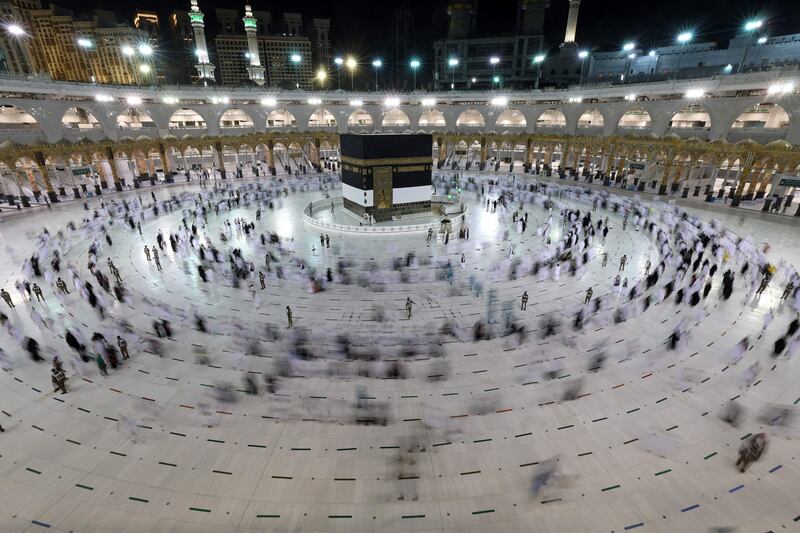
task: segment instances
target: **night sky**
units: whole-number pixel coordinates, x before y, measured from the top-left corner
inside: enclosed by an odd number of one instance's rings
[[[766,20],[762,33],[768,35],[800,33],[800,0],[583,0],[579,19],[578,42],[583,46],[597,50],[614,49],[625,41],[634,40],[642,46],[669,44],[680,31],[691,29],[696,33],[695,42],[716,41],[721,45],[740,28],[745,20],[757,16]],[[360,57],[390,57],[389,22],[395,9],[405,7],[414,14],[415,21],[417,54],[424,59],[430,58],[432,40],[446,36],[447,29],[446,0],[251,0],[252,8],[271,11],[274,19],[284,11],[302,12],[307,25],[313,16],[332,18],[334,53],[352,53]],[[478,0],[478,35],[487,36],[513,33],[517,0]],[[552,0],[547,12],[545,35],[548,46],[554,49],[562,41],[568,8],[568,0]],[[172,8],[187,9],[190,1],[160,2],[156,0],[118,0],[112,4],[120,17],[130,19],[135,9],[154,9],[165,16]],[[214,7],[234,7],[246,3],[232,0],[200,0],[200,6],[207,17],[207,29],[215,28]],[[96,7],[109,9],[108,0],[52,0],[65,7],[80,11]]]

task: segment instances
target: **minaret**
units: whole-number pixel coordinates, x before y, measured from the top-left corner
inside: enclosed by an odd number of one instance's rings
[[[253,15],[252,10],[250,5],[245,5],[245,15],[243,19],[245,31],[247,36],[248,48],[250,64],[247,68],[249,79],[256,84],[261,85],[265,84],[265,68],[261,66],[257,40],[257,20]]]
[[[190,0],[191,6],[189,14],[190,22],[194,32],[197,62],[196,67],[200,81],[205,84],[209,81],[215,82],[215,77],[214,73],[215,67],[210,63],[204,31],[204,16],[197,4],[197,0]]]
[[[579,9],[581,0],[569,0],[570,5],[569,9],[566,29],[564,43],[574,43],[575,41]]]

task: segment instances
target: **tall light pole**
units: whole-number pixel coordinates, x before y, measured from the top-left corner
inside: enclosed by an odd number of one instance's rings
[[[381,66],[382,68],[382,60],[380,59],[376,59],[372,61],[372,66],[374,67],[375,73],[375,89],[376,93],[379,89],[378,80],[378,71]]]
[[[454,84],[455,69],[458,65],[460,61],[456,58],[450,58],[448,61],[448,66],[450,67],[451,71],[451,90],[454,90],[455,85]]]
[[[342,66],[344,62],[343,58],[337,56],[334,60],[335,66],[336,64],[337,74],[337,89],[339,90],[341,89],[340,78],[340,71]]]
[[[675,79],[679,79],[679,73],[681,65],[682,57],[686,43],[690,42],[694,35],[690,32],[683,32],[677,36],[677,40],[680,44],[679,61],[675,73]]]
[[[760,29],[763,25],[763,20],[758,19],[749,21],[744,25],[744,30],[747,35],[747,44],[741,61],[740,62],[737,72],[738,73],[742,71],[744,67],[750,46],[751,46],[753,38],[752,35],[754,31]]]
[[[538,89],[540,82],[541,66],[546,57],[544,54],[538,54],[533,58],[533,62],[537,67],[537,73],[535,83],[535,89]]]
[[[419,60],[417,59],[413,59],[410,61],[410,65],[413,73],[413,89],[415,92],[416,88],[416,73],[421,64]]]
[[[628,60],[626,64],[626,68],[623,80],[624,82],[625,77],[628,77],[631,65],[632,65],[632,59],[635,58],[635,54],[629,53],[628,56]],[[628,42],[623,45],[623,52],[631,52],[635,49],[636,45],[632,42]]]
[[[327,78],[327,72],[323,69],[322,68],[317,72],[316,77],[317,79],[320,84],[321,90],[325,91],[325,82]]]
[[[500,58],[496,56],[494,56],[489,59],[489,61],[492,66],[492,75],[493,85],[497,82],[496,69],[497,66],[500,62]]]
[[[578,55],[580,62],[579,86],[580,84],[581,86],[583,79],[584,63],[586,58],[589,56],[589,52],[585,50],[583,50],[578,53]]]
[[[357,66],[357,61],[352,56],[347,58],[346,65],[350,71],[351,83],[351,91],[354,91],[354,71]]]

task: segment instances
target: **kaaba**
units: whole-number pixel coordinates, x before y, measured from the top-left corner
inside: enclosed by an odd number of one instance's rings
[[[340,140],[342,186],[344,207],[361,217],[368,213],[378,222],[390,220],[394,217],[417,213],[430,212],[432,189],[432,136],[428,134],[368,134],[364,135],[342,134]]]

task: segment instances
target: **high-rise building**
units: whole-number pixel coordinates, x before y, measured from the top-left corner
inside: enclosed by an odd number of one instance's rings
[[[41,5],[37,0],[27,1],[7,0],[0,2],[0,18],[5,24],[10,25],[14,24],[20,27],[24,33],[20,35],[15,35],[8,31],[0,31],[0,72],[17,75],[35,74],[36,68],[30,49],[30,35],[27,30],[26,23],[26,11],[34,9],[41,9]]]
[[[390,32],[392,56],[391,67],[391,85],[399,88],[402,81],[407,80],[407,75],[408,63],[415,51],[415,20],[412,12],[407,5],[402,5],[394,9],[391,19],[391,27]]]
[[[160,24],[157,12],[140,10],[136,12],[134,19],[134,27],[145,32],[157,40],[160,33]]]
[[[163,53],[161,59],[164,63],[165,78],[167,83],[174,84],[194,83],[198,81],[197,72],[193,65],[197,59],[194,49],[193,31],[188,11],[180,10],[175,10],[168,17],[169,37],[162,40]]]
[[[302,15],[298,13],[284,13],[283,16],[284,33],[290,36],[299,36],[303,35],[303,28]]]
[[[265,40],[267,59],[268,78],[270,86],[292,88],[311,89],[313,80],[312,49],[310,40],[306,37],[296,36],[267,36]]]
[[[144,32],[118,22],[111,11],[96,9],[88,19],[78,21],[73,12],[51,4],[46,10],[31,2],[17,2],[17,16],[21,17],[21,26],[26,34],[21,36],[23,53],[30,58],[31,71],[49,75],[52,79],[117,84],[141,84],[154,82],[154,70],[153,57],[128,56],[122,51],[148,40],[148,35]],[[19,59],[13,58],[16,63],[12,66],[20,72]],[[37,9],[26,9],[32,6]]]
[[[315,66],[327,69],[331,66],[332,60],[330,34],[330,19],[312,18],[313,30],[311,37],[313,48],[313,59]]]
[[[215,13],[217,21],[217,33],[222,34],[237,34],[241,33],[241,22],[238,11],[236,9],[224,8],[216,8]]]
[[[476,4],[470,1],[450,1],[448,8],[449,22],[448,39],[434,41],[434,79],[436,88],[489,88],[494,87],[529,88],[536,79],[537,70],[531,63],[531,58],[542,50],[544,22],[543,14],[550,0],[520,0],[516,30],[518,34],[501,37],[479,37],[474,34],[474,23],[476,16]],[[498,59],[493,64],[490,60],[494,57]]]
[[[272,15],[269,11],[264,11],[254,10],[253,15],[257,22],[257,35],[269,35],[273,33]]]

